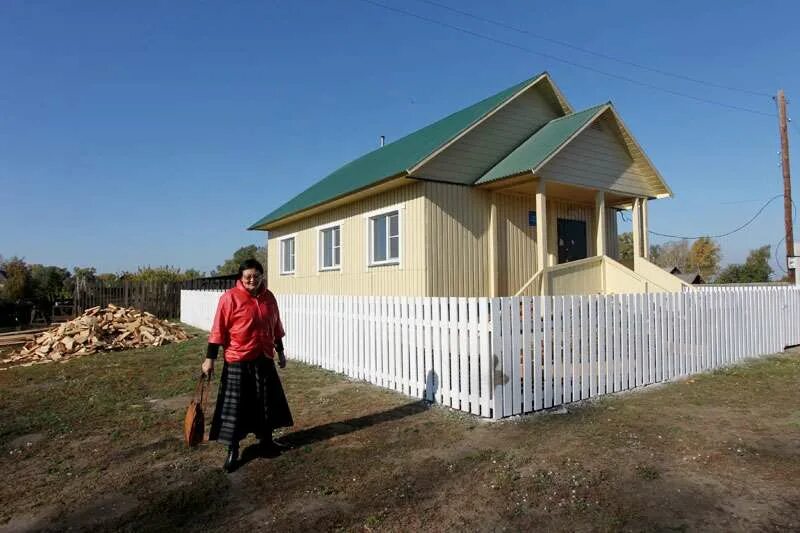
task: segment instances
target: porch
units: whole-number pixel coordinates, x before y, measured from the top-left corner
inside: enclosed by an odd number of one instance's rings
[[[515,295],[535,296],[542,295],[642,293],[655,292],[675,292],[692,289],[690,285],[649,262],[648,221],[648,197],[553,182],[527,174],[489,185],[491,204],[489,231],[489,288],[490,296]],[[513,280],[508,271],[514,268],[503,249],[509,239],[503,236],[503,205],[511,195],[521,197],[529,205],[527,243],[522,249],[535,257],[522,257],[516,261],[535,263],[535,273],[524,280]],[[616,212],[622,210],[632,211],[633,263],[628,266],[618,262]]]

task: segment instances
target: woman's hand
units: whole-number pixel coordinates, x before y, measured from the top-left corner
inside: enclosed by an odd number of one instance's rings
[[[278,352],[278,366],[282,369],[286,367],[286,358],[284,353],[282,352]]]
[[[206,358],[202,364],[201,369],[202,369],[202,373],[210,379],[213,375],[214,371],[214,359]]]

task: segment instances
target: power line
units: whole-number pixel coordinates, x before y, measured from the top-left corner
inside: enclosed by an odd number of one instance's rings
[[[431,23],[498,44],[540,56],[555,61],[629,83],[654,90],[708,104],[757,115],[773,118],[776,115],[757,110],[699,97],[613,73],[566,59],[547,53],[531,49],[511,42],[496,38],[455,25],[424,16],[413,12],[380,3],[374,0],[357,0],[365,3],[387,10]]]
[[[785,236],[779,240],[777,244],[775,244],[772,250],[775,262],[778,267],[783,273],[788,274],[787,270],[783,268],[778,259],[778,251],[781,244],[785,242]]]
[[[750,90],[716,83],[652,67],[646,65],[581,47],[568,42],[541,35],[522,28],[517,27],[462,10],[431,0],[417,0],[417,1],[431,5],[477,20],[533,37],[537,39],[555,44],[598,57],[662,75],[711,87],[763,97],[772,97],[772,95],[764,92]]]
[[[728,236],[737,232],[745,228],[755,221],[766,208],[770,204],[777,199],[784,197],[782,193],[772,197],[760,208],[752,218],[740,226],[728,232],[717,235],[684,236],[667,234],[656,232],[649,229],[649,233],[659,236],[672,238],[692,240],[705,237],[714,238],[720,238]]]

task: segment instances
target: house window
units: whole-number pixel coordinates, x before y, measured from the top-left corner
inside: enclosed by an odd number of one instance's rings
[[[340,226],[337,225],[320,230],[319,247],[319,270],[325,270],[338,269],[340,266],[341,253]]]
[[[374,265],[398,263],[400,259],[400,236],[399,211],[391,211],[374,216],[369,218],[370,242],[370,264]]]
[[[280,270],[281,274],[293,274],[295,271],[295,237],[290,237],[280,240]]]

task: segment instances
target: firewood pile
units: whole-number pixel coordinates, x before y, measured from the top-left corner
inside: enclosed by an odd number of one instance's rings
[[[9,364],[25,366],[42,363],[67,360],[76,357],[94,354],[101,351],[113,351],[154,346],[185,341],[190,337],[176,324],[159,319],[152,314],[134,309],[115,306],[111,304],[104,308],[94,307],[85,311],[80,317],[38,334],[8,358],[0,360],[0,364]]]

